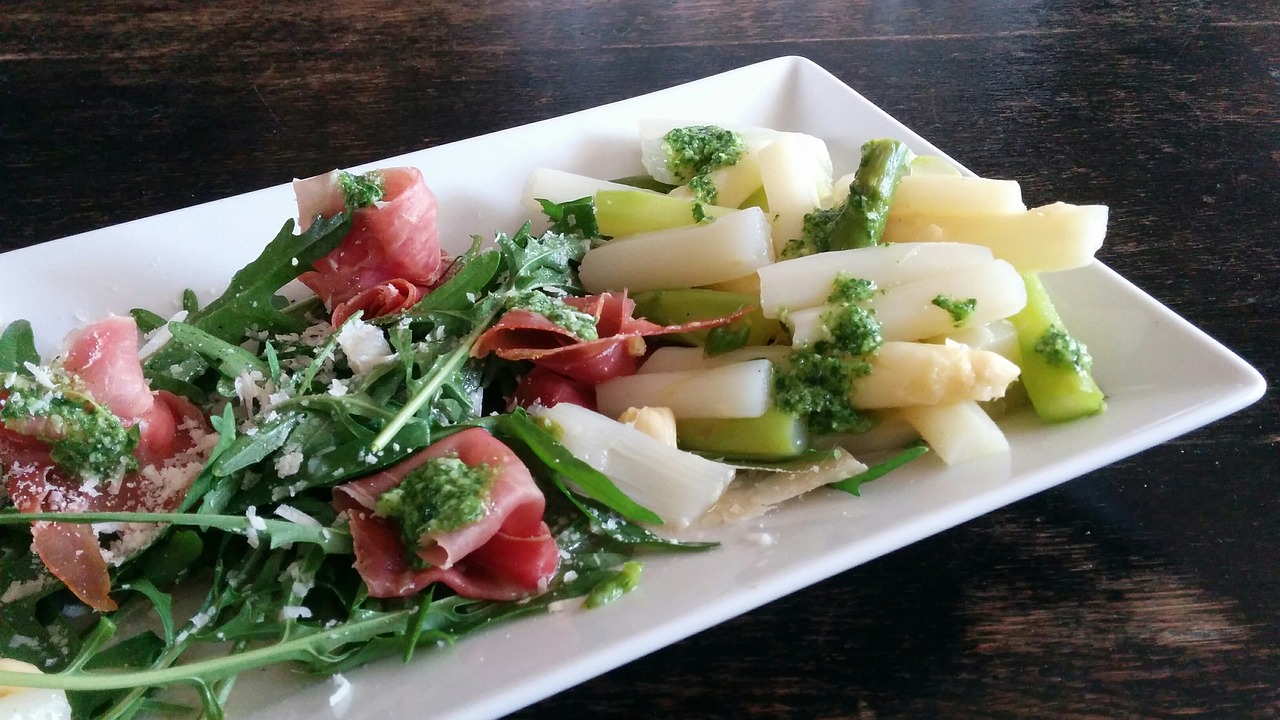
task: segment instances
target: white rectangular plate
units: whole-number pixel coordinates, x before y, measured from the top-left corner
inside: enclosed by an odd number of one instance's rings
[[[1108,394],[1108,412],[1098,417],[1050,428],[1025,415],[1003,422],[1013,449],[1008,456],[947,468],[931,456],[864,488],[863,497],[819,491],[766,518],[724,530],[721,550],[702,554],[650,558],[640,588],[614,605],[592,611],[568,611],[520,620],[469,638],[453,647],[420,654],[411,665],[384,661],[350,675],[351,691],[334,694],[336,684],[280,680],[281,671],[265,671],[243,681],[229,716],[284,720],[337,716],[352,720],[395,718],[491,718],[510,712],[741,613],[898,548],[1204,425],[1254,402],[1265,390],[1261,376],[1239,358],[1099,263],[1046,278],[1066,323],[1092,350],[1098,382]],[[639,174],[637,119],[667,117],[771,127],[809,133],[828,140],[838,176],[856,167],[860,144],[873,137],[902,138],[918,153],[943,154],[818,66],[802,58],[780,58],[633,99],[368,165],[420,167],[440,201],[441,232],[451,250],[465,247],[470,235],[515,230],[528,217],[518,198],[529,170],[544,165],[605,178]],[[46,357],[67,330],[93,319],[139,307],[174,312],[179,292],[189,286],[208,302],[294,212],[292,189],[284,185],[0,255],[0,326],[21,317],[32,321]]]

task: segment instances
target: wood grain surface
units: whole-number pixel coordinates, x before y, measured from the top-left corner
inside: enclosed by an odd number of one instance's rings
[[[1029,205],[1058,199],[1111,205],[1111,230],[1100,259],[1274,378],[1280,365],[1280,4],[1266,0],[1223,2],[1142,1],[670,2],[567,1],[443,2],[20,2],[0,0],[0,250],[12,249],[305,176],[595,106],[776,56],[795,54],[814,60],[979,174],[1020,179]],[[1280,499],[1280,405],[1271,391],[1261,402],[1219,423],[840,575],[521,711],[518,718],[1255,718],[1280,717]]]

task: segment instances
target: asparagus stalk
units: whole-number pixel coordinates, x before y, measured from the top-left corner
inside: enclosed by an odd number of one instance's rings
[[[636,190],[601,190],[595,194],[596,220],[602,234],[611,237],[621,237],[671,228],[689,226],[721,217],[733,209],[700,203],[692,199],[675,197]]]
[[[1010,318],[1017,332],[1021,354],[1021,379],[1034,408],[1042,419],[1052,422],[1062,422],[1097,413],[1104,408],[1105,397],[1091,375],[1092,360],[1085,347],[1069,335],[1038,275],[1023,275],[1027,290],[1027,306]]]
[[[830,249],[838,250],[877,245],[883,233],[893,195],[899,182],[909,167],[913,154],[902,142],[894,140],[882,139],[870,141],[863,146],[861,162],[853,183],[850,187],[850,201],[832,229]]]
[[[740,459],[775,460],[798,456],[808,448],[808,437],[803,417],[771,407],[763,416],[755,418],[711,419],[685,419],[676,421],[678,442],[682,449],[698,451],[709,455]]]
[[[849,187],[849,195],[843,204],[828,210],[816,210],[805,216],[801,236],[786,245],[781,253],[783,257],[796,257],[822,252],[867,247],[877,245],[884,231],[893,195],[900,180],[906,174],[914,155],[902,142],[890,139],[871,140],[863,145],[860,165]]]

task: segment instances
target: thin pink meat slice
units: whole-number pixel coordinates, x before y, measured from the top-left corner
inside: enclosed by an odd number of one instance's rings
[[[425,291],[437,282],[445,265],[436,222],[438,202],[415,167],[379,169],[383,177],[385,193],[383,200],[354,212],[351,230],[338,247],[315,263],[313,270],[304,273],[298,278],[323,300],[327,308],[333,311],[365,291],[399,281],[407,282]],[[307,228],[317,215],[330,216],[343,210],[343,196],[336,171],[293,182],[298,201],[301,228]]]
[[[490,328],[481,335],[472,351],[473,357],[483,357],[491,353],[508,360],[530,360],[537,366],[589,385],[595,385],[611,378],[634,374],[645,351],[644,337],[695,331],[725,325],[747,313],[752,308],[746,308],[726,317],[664,326],[633,316],[635,303],[623,293],[605,293],[598,295],[565,299],[566,304],[596,317],[598,339],[585,341],[539,314],[521,309],[508,311]]]
[[[128,426],[138,425],[141,437],[134,454],[143,470],[129,475],[110,487],[73,477],[51,459],[49,446],[39,439],[16,431],[0,429],[0,466],[7,468],[6,489],[16,508],[23,512],[164,511],[178,507],[188,486],[159,483],[156,479],[176,455],[192,450],[197,436],[209,432],[207,421],[192,403],[166,392],[152,392],[145,381],[138,356],[138,331],[131,317],[112,317],[71,333],[63,359],[63,367],[82,382],[87,395],[110,410]],[[90,525],[52,522],[33,523],[33,546],[47,568],[83,601],[97,610],[108,611],[117,607],[109,595],[110,579],[97,534]]]
[[[479,599],[514,599],[542,592],[558,565],[558,549],[543,518],[545,499],[525,466],[513,452],[483,429],[472,428],[442,439],[394,467],[335,489],[335,506],[348,512],[356,553],[356,567],[374,597],[400,597],[415,594],[434,582],[443,582],[462,596]],[[470,525],[449,532],[421,537],[417,548],[406,548],[395,522],[374,514],[378,497],[398,485],[405,475],[431,458],[455,457],[470,466],[488,466],[498,472],[491,484],[484,517]],[[412,567],[410,552],[430,565],[425,568]]]

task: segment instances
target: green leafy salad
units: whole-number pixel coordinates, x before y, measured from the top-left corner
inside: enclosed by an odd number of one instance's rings
[[[1027,209],[1016,183],[963,176],[891,139],[869,139],[848,175],[838,177],[823,139],[770,129],[644,121],[638,150],[647,175],[611,181],[544,167],[531,174],[523,200],[537,220],[479,239],[458,256],[441,252],[434,197],[415,168],[333,173],[295,182],[300,210],[215,299],[184,292],[176,316],[140,309],[75,330],[57,357],[40,358],[31,324],[15,319],[0,331],[0,713],[100,720],[167,716],[219,718],[241,672],[281,663],[315,676],[334,675],[390,655],[403,661],[493,624],[552,610],[596,612],[643,584],[642,564],[659,553],[716,552],[716,530],[823,486],[850,493],[929,451],[949,465],[1010,449],[996,421],[1005,412],[1033,411],[1050,423],[1078,419],[1104,409],[1088,351],[1059,318],[1039,276],[1087,264],[1105,235],[1106,207],[1057,204]]]

